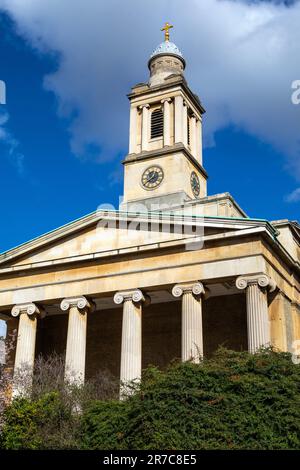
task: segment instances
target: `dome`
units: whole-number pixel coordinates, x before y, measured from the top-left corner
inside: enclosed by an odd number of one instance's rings
[[[157,55],[164,54],[173,54],[178,56],[183,59],[183,56],[181,52],[176,45],[172,42],[168,41],[164,41],[159,45],[157,47],[153,52],[150,57],[150,59],[151,59]]]

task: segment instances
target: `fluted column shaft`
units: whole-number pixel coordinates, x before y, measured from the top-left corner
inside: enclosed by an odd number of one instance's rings
[[[162,101],[164,109],[163,114],[164,118],[163,133],[163,145],[165,146],[169,146],[171,142],[170,141],[170,104],[171,100],[172,99],[168,98],[163,100]]]
[[[148,143],[149,139],[148,135],[149,123],[149,107],[151,107],[147,104],[140,106],[140,109],[142,109],[142,126],[141,145],[141,150],[143,151],[147,151],[148,149]]]
[[[121,383],[120,396],[126,393],[126,384],[136,380],[140,380],[142,367],[142,303],[145,302],[146,298],[140,289],[135,289],[137,290],[120,292],[116,293],[114,297],[114,302],[117,304],[123,304],[122,336],[121,345],[121,356],[120,379]]]
[[[123,305],[122,339],[122,347],[121,364],[120,377],[121,381],[125,382],[140,378],[141,374],[142,346],[142,339],[141,335],[142,329],[142,309],[141,304],[133,303],[132,300],[126,299]]]
[[[247,310],[248,340],[248,347],[250,352],[254,352],[261,347],[270,343],[270,338],[268,314],[267,297],[266,291],[262,291],[258,284],[250,284],[247,288],[246,292],[247,300]]]
[[[68,382],[80,385],[84,383],[85,375],[86,351],[87,316],[88,315],[88,311],[92,309],[92,304],[84,297],[79,297],[77,298],[66,298],[61,303],[61,309],[64,311],[69,311],[68,327],[66,353],[65,366],[65,378]]]
[[[204,293],[204,286],[199,282],[188,284],[177,284],[172,290],[172,294],[176,297],[182,297],[182,361],[186,361],[191,360],[196,363],[200,362],[201,357],[203,357],[203,338],[202,315],[202,296]]]
[[[33,303],[29,303],[27,304],[17,305],[12,308],[12,316],[17,317],[19,316],[19,321],[17,342],[14,369],[13,392],[13,397],[29,392],[32,384],[35,355],[37,324],[37,316],[42,313],[39,308]]]
[[[266,275],[262,274],[254,276],[240,276],[236,282],[237,289],[246,289],[247,320],[248,342],[248,349],[252,354],[262,347],[270,345],[270,324],[268,312],[268,306],[267,291],[275,291],[276,286],[273,280]]]
[[[15,368],[18,369],[23,364],[33,370],[33,367],[35,355],[36,336],[37,328],[37,317],[30,317],[25,313],[21,313],[20,315],[18,333],[18,338],[16,347]]]

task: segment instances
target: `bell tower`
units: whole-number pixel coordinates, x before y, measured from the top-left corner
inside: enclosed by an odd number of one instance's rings
[[[131,92],[128,96],[130,101],[130,123],[129,152],[124,161],[124,197],[122,209],[135,210],[141,204],[145,205],[148,210],[165,210],[174,206],[183,205],[188,201],[201,198],[207,195],[206,183],[207,179],[207,174],[202,165],[202,117],[205,111],[199,99],[190,89],[184,77],[184,72],[186,64],[182,54],[176,45],[170,41],[169,29],[174,27],[167,22],[164,27],[165,39],[153,52],[148,63],[150,74],[148,83],[140,83],[133,87]]]

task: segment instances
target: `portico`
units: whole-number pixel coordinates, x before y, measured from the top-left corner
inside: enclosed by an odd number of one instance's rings
[[[32,250],[39,255],[30,254],[28,261],[1,268],[0,297],[2,317],[10,327],[11,319],[20,317],[15,368],[27,363],[32,371],[34,356],[40,353],[46,355],[54,350],[66,356],[66,375],[81,384],[86,375],[90,376],[103,368],[108,368],[124,382],[140,378],[142,368],[153,362],[162,367],[175,357],[185,360],[199,361],[202,355],[208,355],[221,344],[239,350],[248,348],[252,353],[262,346],[275,343],[274,331],[286,337],[287,322],[286,315],[292,315],[292,304],[288,299],[294,292],[286,271],[274,269],[275,258],[266,259],[263,240],[270,240],[268,233],[272,230],[268,223],[254,231],[257,221],[248,220],[241,226],[235,222],[227,223],[227,234],[220,219],[196,218],[193,223],[205,225],[201,249],[189,250],[189,243],[200,243],[200,238],[175,234],[174,224],[183,222],[174,216],[171,224],[173,236],[162,231],[163,221],[157,219],[156,234],[152,232],[152,240],[157,236],[157,242],[103,251],[89,255],[68,256],[68,249],[72,253],[70,238],[78,239],[77,227],[69,227],[67,235],[62,229],[62,239],[54,244],[63,247],[65,236],[68,241],[64,248],[64,256],[57,260],[49,259],[58,251],[51,248],[46,254],[48,261],[42,261],[46,250]],[[108,220],[115,219],[116,213],[103,212],[96,215],[91,227],[82,234],[81,246],[86,247],[88,239],[93,240],[96,232],[100,240],[106,231],[106,242],[113,244]],[[124,218],[128,224],[137,218],[123,215],[123,227],[116,230],[125,230]],[[277,297],[285,291],[286,303],[276,301]],[[13,289],[4,287],[11,284],[12,276],[15,280]],[[10,255],[20,258],[21,250]],[[107,222],[99,228],[99,220]],[[46,241],[47,246],[52,246],[51,240]],[[217,235],[217,225],[221,231]],[[278,313],[274,317],[274,307]],[[17,298],[20,302],[12,303]]]

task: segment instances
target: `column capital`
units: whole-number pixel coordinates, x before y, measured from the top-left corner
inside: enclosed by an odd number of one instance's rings
[[[177,284],[172,288],[172,295],[175,297],[180,297],[184,294],[186,293],[190,293],[194,295],[195,296],[200,296],[204,294],[205,294],[205,290],[203,284],[198,281],[197,281],[189,283]]]
[[[74,297],[66,298],[62,300],[60,306],[61,310],[66,311],[67,311],[72,307],[76,307],[79,311],[84,312],[88,311],[86,310],[93,311],[95,306],[93,302],[88,300],[86,297],[82,296],[79,297]]]
[[[33,317],[37,315],[41,317],[42,319],[45,315],[45,314],[44,310],[40,308],[34,303],[26,303],[22,304],[18,304],[13,307],[11,311],[11,315],[14,317],[17,317],[22,314],[27,314],[28,316],[33,318]]]
[[[161,100],[161,103],[164,104],[165,102],[168,103],[172,102],[172,98],[168,97],[170,98],[165,98]]]
[[[275,291],[276,287],[277,287],[275,281],[267,275],[263,273],[258,273],[260,274],[253,275],[249,275],[239,276],[236,280],[236,286],[239,290],[243,290],[247,288],[248,286],[253,285],[257,285],[262,288],[266,288],[271,292]]]
[[[134,289],[136,290],[121,291],[116,293],[113,298],[114,302],[115,303],[119,305],[126,301],[131,301],[135,303],[145,303],[146,305],[150,303],[150,297],[143,293],[141,289]]]
[[[137,107],[141,110],[144,108],[149,109],[150,107],[150,105],[148,104],[143,104]]]

